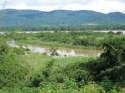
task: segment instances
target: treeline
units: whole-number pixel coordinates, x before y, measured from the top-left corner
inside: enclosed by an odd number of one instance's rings
[[[82,48],[100,48],[100,47],[103,43],[104,42],[110,40],[111,37],[124,37],[124,35],[123,34],[119,32],[120,33],[114,33],[110,32],[108,33],[92,32],[70,32],[66,33],[68,32],[62,32],[59,31],[55,32],[51,32],[53,33],[48,32],[44,33],[43,32],[37,33],[31,33],[27,34],[23,33],[19,33],[13,32],[7,35],[6,38],[13,39],[17,41],[18,42],[22,41],[20,42],[27,44],[46,45],[57,47],[59,46],[62,47],[66,47],[64,46],[75,48],[81,47]]]
[[[31,26],[25,25],[27,26],[16,26],[2,27],[1,25],[0,30],[1,31],[14,31],[18,30],[23,31],[77,31],[92,30],[125,30],[125,25],[84,25],[78,26],[80,25],[76,26]]]

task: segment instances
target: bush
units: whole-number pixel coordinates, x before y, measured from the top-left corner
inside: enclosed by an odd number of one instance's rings
[[[24,63],[20,63],[21,61],[20,59],[19,61],[18,55],[19,57],[19,53],[17,56],[17,51],[19,50],[15,51],[13,48],[9,48],[9,47],[5,45],[1,45],[0,48],[0,88],[4,87],[8,87],[21,86],[27,85],[30,80],[29,78],[30,78],[29,74],[29,70],[28,70],[27,66],[24,65]]]
[[[106,92],[103,87],[100,86],[94,83],[92,85],[90,82],[90,84],[83,86],[84,87],[80,89],[80,93],[106,93]]]
[[[85,64],[86,63],[74,63],[76,64],[71,64],[67,65],[64,71],[65,71],[66,76],[76,81],[74,82],[77,82],[78,86],[84,85],[85,84],[89,81],[92,81],[93,79],[92,73],[91,75],[89,71],[86,67]]]
[[[51,83],[47,82],[43,83],[41,83],[41,88],[40,93],[77,93],[78,88],[76,84],[73,80],[66,79],[64,82],[65,83],[54,83],[56,82]]]
[[[6,88],[0,89],[0,93],[38,93],[38,89],[28,88],[29,87],[19,88],[15,87],[13,88]]]

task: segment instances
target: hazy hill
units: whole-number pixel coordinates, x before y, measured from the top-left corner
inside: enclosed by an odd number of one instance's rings
[[[72,26],[73,25],[91,25],[106,24],[104,25],[111,24],[125,24],[125,14],[119,12],[115,12],[107,14],[97,12],[93,11],[84,10],[78,11],[61,10],[50,11],[52,12],[47,12],[32,10],[13,10],[10,9],[6,10],[1,10],[0,13],[1,17],[0,18],[0,25],[3,26],[46,26],[64,25],[62,26],[68,25]]]

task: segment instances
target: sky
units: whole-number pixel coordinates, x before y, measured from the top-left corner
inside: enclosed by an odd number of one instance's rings
[[[99,12],[107,13],[112,12],[124,12],[125,14],[125,0],[0,0],[0,9],[21,9],[19,10],[26,9],[39,10],[44,11],[61,10],[91,10]]]

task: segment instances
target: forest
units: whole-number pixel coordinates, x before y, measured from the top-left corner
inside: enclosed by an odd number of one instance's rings
[[[115,33],[111,32],[106,33],[102,32],[83,31],[83,32],[74,31],[68,32],[55,30],[54,32],[45,32],[29,33],[17,31],[10,31],[0,34],[0,93],[125,93],[125,37],[123,33],[119,32]],[[76,52],[81,53],[81,50],[83,55],[75,56],[77,55],[71,56],[58,56],[58,49],[68,50],[67,51],[73,50]],[[47,53],[32,52],[31,48],[23,46],[30,46],[35,47],[43,47],[51,50],[51,55],[47,55]],[[93,53],[93,55],[90,54]]]
[[[100,24],[96,25],[85,25],[87,24],[83,25],[68,25],[64,24],[66,25],[60,25],[56,26],[55,24],[55,26],[49,25],[41,25],[35,26],[37,25],[33,26],[35,25],[26,25],[12,26],[2,26],[1,24],[0,29],[2,31],[16,31],[18,28],[18,30],[27,31],[85,31],[92,30],[90,31],[97,30],[99,31],[104,30],[125,30],[125,25],[123,24],[102,24],[98,25]]]

